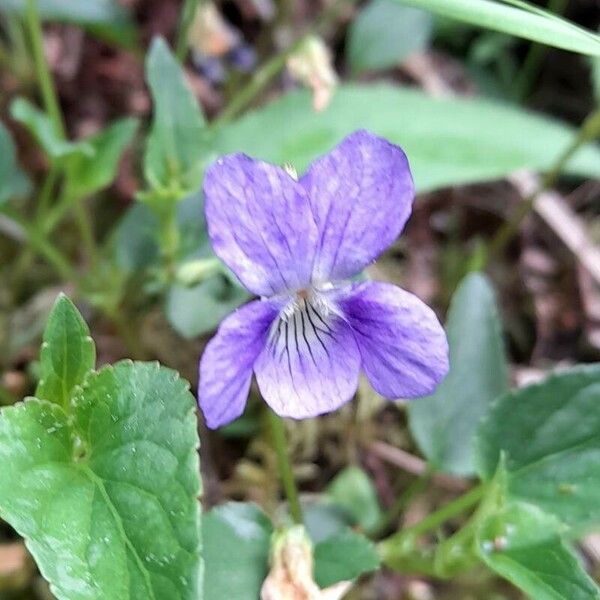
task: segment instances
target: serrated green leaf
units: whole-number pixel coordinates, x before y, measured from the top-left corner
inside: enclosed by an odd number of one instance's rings
[[[347,85],[339,87],[329,107],[321,113],[313,112],[309,93],[293,92],[219,130],[214,141],[215,156],[232,152],[243,152],[276,164],[292,163],[301,173],[309,162],[328,151],[345,136],[357,129],[364,128],[402,146],[409,157],[418,192],[442,187],[501,178],[519,169],[546,170],[573,140],[574,130],[566,125],[533,113],[480,98],[464,99],[437,99],[415,90],[384,85]],[[567,165],[565,172],[588,177],[600,177],[600,150],[593,145],[580,150]]]
[[[200,489],[195,411],[195,401],[186,384],[176,373],[155,364],[124,361],[90,375],[71,403],[69,416],[59,405],[33,398],[0,412],[0,516],[12,525],[24,538],[41,571],[59,600],[201,600],[198,496]]]
[[[434,467],[449,473],[466,476],[475,473],[474,440],[477,427],[492,401],[508,389],[508,376],[500,323],[493,290],[488,279],[483,274],[473,273],[464,278],[453,297],[447,321],[447,329],[450,351],[450,373],[432,396],[411,402],[408,407],[410,429],[421,450]]]
[[[431,37],[433,22],[431,15],[419,9],[403,6],[395,0],[372,0],[366,7],[362,9],[350,25],[348,41],[348,59],[353,73],[359,73],[366,70],[385,69],[397,66],[408,56],[425,48]]]
[[[22,171],[17,164],[15,147],[9,132],[0,121],[0,205],[13,198],[24,197],[29,193],[31,186],[27,177]]]
[[[560,523],[536,507],[525,503],[513,503],[498,513],[487,518],[479,528],[477,544],[480,557],[490,568],[510,581],[536,600],[596,600],[600,598],[600,589],[583,569],[573,552],[560,537]]]
[[[69,173],[69,193],[71,197],[78,198],[93,194],[112,183],[116,175],[119,161],[125,149],[130,143],[138,126],[138,121],[133,118],[126,118],[115,122],[104,130],[84,140],[93,150],[93,155],[76,154],[69,161],[68,167]]]
[[[243,503],[229,502],[213,509],[204,515],[202,528],[206,571],[204,600],[255,600],[260,597],[260,590],[267,573],[271,539],[273,528],[270,520],[257,506]]]
[[[501,454],[505,456],[509,494],[514,498],[524,500],[541,507],[545,512],[555,515],[572,528],[574,533],[598,526],[600,522],[600,488],[597,484],[600,477],[600,365],[575,368],[549,377],[543,382],[505,394],[495,401],[478,430],[477,447],[478,470],[483,480],[491,477]]]
[[[528,3],[518,0],[502,0],[498,2],[490,0],[396,0],[402,4],[425,9],[443,17],[451,18],[473,25],[497,31],[551,46],[587,55],[600,56],[600,36],[595,34],[553,14]]]
[[[152,128],[148,139],[144,162],[144,173],[149,186],[157,190],[168,190],[181,197],[197,191],[200,187],[204,167],[202,159],[205,148],[205,138],[204,119],[198,103],[187,82],[181,66],[171,52],[163,39],[157,38],[153,41],[146,63],[146,74],[154,104],[154,112]]]
[[[40,15],[43,20],[70,23],[82,26],[101,37],[127,47],[132,46],[136,38],[136,29],[128,11],[115,0],[87,0],[83,2],[79,0],[38,0],[37,4]],[[26,0],[0,0],[0,11],[23,13],[26,8]]]
[[[314,550],[315,572],[315,580],[322,589],[341,581],[351,581],[366,573],[376,570],[380,563],[378,555],[373,543],[365,537],[348,528],[315,545]]]
[[[94,369],[96,357],[94,342],[90,336],[89,328],[74,305],[66,296],[61,294],[57,299],[48,320],[44,334],[40,355],[40,379],[36,393],[37,397],[57,404],[66,407],[76,386],[81,385],[89,373]]]
[[[359,524],[365,531],[370,531],[378,525],[382,517],[382,513],[375,488],[370,478],[361,468],[352,466],[346,468],[338,474],[328,487],[327,493],[333,502],[344,509],[347,513],[353,517],[355,524]]]
[[[24,98],[17,98],[11,104],[10,111],[12,118],[19,122],[27,128],[50,159],[54,161],[80,156],[94,158],[94,149],[90,144],[84,141],[73,142],[63,139],[58,135],[50,118]]]

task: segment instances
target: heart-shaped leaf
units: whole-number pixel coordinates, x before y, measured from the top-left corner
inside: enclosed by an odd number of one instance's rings
[[[502,455],[505,461],[509,496],[540,506],[545,512],[554,515],[573,528],[573,534],[600,525],[600,488],[597,483],[600,479],[600,365],[575,368],[549,377],[542,383],[529,386],[503,395],[494,403],[478,431],[477,455],[479,473],[483,479],[491,478]]]
[[[477,542],[480,557],[492,569],[519,587],[535,600],[598,600],[600,596],[600,589],[582,568],[573,552],[561,538],[558,532],[560,525],[556,520],[533,505],[522,503],[512,503],[496,514],[490,516],[482,523],[478,531]]]

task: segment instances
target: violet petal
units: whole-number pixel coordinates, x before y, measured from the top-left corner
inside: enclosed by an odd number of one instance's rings
[[[266,336],[272,322],[280,307],[273,302],[253,301],[236,310],[222,322],[216,334],[207,345],[200,362],[198,395],[200,407],[205,417],[208,427],[214,429],[231,422],[242,414],[247,400],[255,361],[264,347]]]
[[[259,388],[264,399],[279,416],[299,419],[312,417],[333,411],[352,398],[357,389],[360,366],[360,355],[352,331],[344,320],[336,316],[318,316],[315,310],[309,307],[305,310],[298,311],[287,322],[281,321],[276,330],[271,332],[270,340],[256,362],[255,371]]]
[[[376,282],[365,282],[353,286],[345,292],[339,291],[337,300],[354,332],[361,355],[363,369],[373,388],[380,394],[389,399],[422,397],[431,394],[448,373],[448,345],[446,335],[434,312],[416,296],[391,284]]]
[[[306,193],[302,186],[283,169],[241,154],[232,154],[219,159],[208,168],[204,179],[205,209],[208,231],[215,252],[236,275],[244,286],[252,293],[263,296],[270,296],[286,290],[303,288],[309,283],[313,258],[317,248],[318,233]]]
[[[358,131],[350,135],[329,153],[313,162],[300,181],[308,193],[320,234],[319,247],[313,271],[313,278],[317,281],[341,280],[355,275],[372,262],[395,240],[402,230],[411,212],[414,195],[414,187],[407,159],[401,148],[365,131]]]

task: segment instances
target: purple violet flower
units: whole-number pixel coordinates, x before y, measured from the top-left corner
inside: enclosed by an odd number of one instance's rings
[[[214,250],[250,292],[260,297],[235,311],[221,323],[219,330],[207,346],[200,363],[199,402],[209,427],[215,429],[239,417],[243,412],[254,372],[262,397],[278,415],[300,419],[334,411],[355,395],[361,368],[376,391],[388,399],[413,398],[431,394],[448,372],[448,347],[445,333],[433,311],[415,296],[389,283],[348,281],[376,259],[400,234],[411,212],[414,188],[407,159],[402,149],[365,131],[356,131],[326,155],[316,160],[299,180],[281,168],[238,153],[222,157],[207,169],[204,185],[206,221]]]

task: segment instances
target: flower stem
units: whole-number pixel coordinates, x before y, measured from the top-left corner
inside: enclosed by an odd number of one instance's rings
[[[297,489],[286,443],[286,437],[284,424],[283,420],[270,409],[268,409],[269,420],[270,424],[273,446],[277,456],[278,467],[281,480],[289,505],[292,518],[296,524],[303,524],[303,518]]]
[[[175,47],[175,51],[177,58],[180,62],[184,62],[188,48],[188,40],[189,32],[195,16],[200,0],[185,0],[182,10],[177,38]]]
[[[42,29],[38,9],[37,0],[27,0],[26,21],[28,30],[30,35],[36,74],[39,84],[45,108],[52,121],[55,133],[61,137],[65,137],[65,128],[56,92],[44,54]]]

